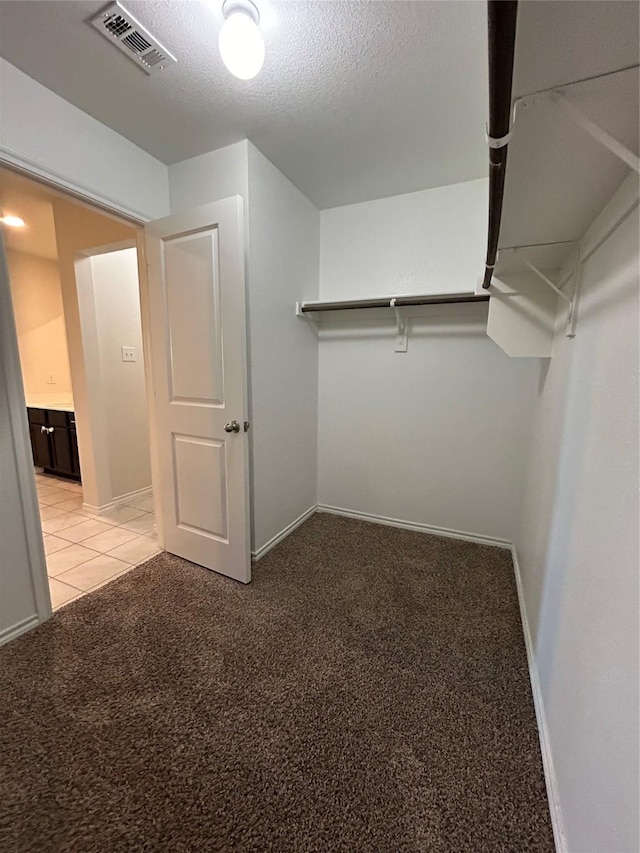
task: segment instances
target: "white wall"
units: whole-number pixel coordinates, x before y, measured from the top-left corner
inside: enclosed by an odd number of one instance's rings
[[[104,202],[108,202],[142,219],[152,219],[166,215],[169,209],[168,171],[166,166],[120,135],[75,107],[4,60],[0,58],[0,158],[51,178]]]
[[[236,194],[244,199],[247,255],[246,253],[250,429],[252,548],[254,553],[316,503],[317,341],[311,330],[294,316],[296,300],[318,298],[319,212],[253,145],[245,141],[169,166],[172,214]]]
[[[439,292],[473,291],[483,268],[482,254],[486,243],[488,180],[482,179],[418,192],[325,210],[321,214],[321,271],[320,288],[323,299],[363,298],[377,296]]]
[[[169,180],[171,213],[175,214],[208,203],[239,194],[245,201],[245,216],[248,193],[248,144],[245,140],[237,143],[169,166]]]
[[[277,170],[253,145],[249,144],[249,335],[251,431],[251,467],[253,479],[253,550],[257,551],[316,503],[318,384],[318,341],[313,329],[295,316],[295,301],[318,299],[319,242],[320,216],[314,205]]]
[[[530,407],[537,379],[537,361],[508,358],[486,335],[486,305],[413,308],[407,353],[394,353],[395,324],[390,311],[331,314],[320,325],[318,503],[348,511],[465,533],[476,537],[511,541],[514,535]],[[398,293],[471,292],[482,269],[486,235],[487,181],[481,180],[321,212],[321,298],[360,298]]]
[[[83,347],[97,347],[99,374],[93,377],[87,368],[87,381],[99,383],[104,422],[106,427],[107,446],[98,448],[98,453],[107,453],[112,500],[152,487],[149,442],[149,423],[147,407],[136,249],[132,248],[93,256],[90,260],[92,276],[92,298],[95,315],[95,338],[83,334]],[[136,362],[122,362],[121,346],[135,347]]]
[[[559,328],[551,361],[542,372],[534,407],[526,493],[516,542],[528,622],[531,630],[567,847],[573,853],[630,853],[639,849],[638,720],[638,590],[639,542],[638,464],[639,412],[638,385],[639,332],[638,311],[638,208],[586,262],[575,340],[568,340]]]

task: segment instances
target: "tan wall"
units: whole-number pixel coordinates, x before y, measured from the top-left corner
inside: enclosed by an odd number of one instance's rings
[[[99,483],[111,483],[108,468],[108,454],[104,452],[109,443],[99,418],[92,419],[91,412],[100,412],[100,402],[91,398],[97,389],[92,389],[87,381],[84,359],[75,264],[76,260],[89,250],[126,241],[135,241],[136,233],[135,229],[91,210],[61,199],[54,201],[53,205],[61,285],[74,396],[80,459],[83,481],[85,503],[95,506],[100,506],[111,501],[110,484],[104,493],[99,491]],[[96,477],[96,468],[104,468],[105,476]]]
[[[7,250],[7,258],[25,394],[28,404],[44,405],[73,399],[59,269],[56,261],[14,250]],[[53,377],[54,383],[48,383],[49,375]]]

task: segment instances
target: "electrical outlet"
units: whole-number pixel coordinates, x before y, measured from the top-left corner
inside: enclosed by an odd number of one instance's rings
[[[47,384],[55,384],[55,379],[53,374],[48,374],[47,379]]]
[[[121,348],[122,352],[122,362],[135,362],[136,360],[135,347],[126,347],[124,346]]]

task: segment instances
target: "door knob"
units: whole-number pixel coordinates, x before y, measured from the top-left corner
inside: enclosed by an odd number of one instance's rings
[[[225,425],[224,428],[225,432],[230,433],[235,432],[233,433],[238,433],[240,430],[240,425],[237,420],[233,420]]]
[[[47,434],[51,434],[54,432],[54,428],[52,427],[41,426],[41,433]]]

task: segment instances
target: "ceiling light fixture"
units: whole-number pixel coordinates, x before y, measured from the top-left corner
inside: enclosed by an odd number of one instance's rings
[[[239,79],[248,80],[256,76],[263,66],[265,55],[264,39],[258,26],[260,18],[258,9],[251,0],[223,0],[222,11],[225,20],[220,31],[218,44],[222,60],[229,71]]]
[[[6,226],[20,228],[25,226],[25,223],[23,219],[17,216],[8,215],[0,217],[0,222]]]

